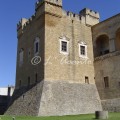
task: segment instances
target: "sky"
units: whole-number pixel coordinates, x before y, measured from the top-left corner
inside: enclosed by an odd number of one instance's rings
[[[0,0],[0,87],[5,87],[9,85],[13,85],[15,84],[16,70],[16,62],[17,44],[17,40],[16,25],[22,17],[28,18],[34,13],[35,3],[38,0]],[[77,13],[79,13],[80,10],[84,8],[89,8],[100,13],[101,18],[100,21],[102,21],[110,17],[119,13],[120,13],[120,0],[63,0],[63,9],[69,11]]]

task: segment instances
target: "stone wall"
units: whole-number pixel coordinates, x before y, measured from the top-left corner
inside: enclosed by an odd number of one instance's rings
[[[102,102],[103,111],[104,110],[109,110],[109,112],[120,112],[120,98],[115,98],[117,99],[109,99],[100,101]]]
[[[45,77],[44,75],[45,80],[63,80],[77,82],[81,83],[85,83],[85,76],[88,76],[89,80],[89,82],[94,84],[94,76],[93,57],[93,53],[92,38],[91,27],[89,27],[84,24],[80,23],[80,21],[75,20],[67,16],[64,16],[61,18],[54,16],[47,14],[46,13],[45,18],[45,61],[49,60],[49,63],[45,65]],[[67,55],[61,54],[60,51],[60,38],[62,38],[64,37],[69,39],[69,54]],[[80,58],[79,53],[79,45],[82,41],[83,42],[87,45],[87,55],[88,59],[86,59]],[[78,62],[78,61],[81,63],[76,64],[72,64],[73,61]]]
[[[95,80],[96,84],[100,97],[102,101],[102,105],[104,110],[113,111],[120,111],[120,106],[119,102],[120,98],[120,63],[119,65],[120,57],[120,51],[116,49],[116,40],[117,38],[116,33],[120,27],[120,14],[118,14],[92,27],[93,35],[93,39],[94,55],[95,59],[94,60],[95,76]],[[109,53],[103,55],[96,56],[96,53],[98,49],[97,42],[99,36],[101,36],[104,35],[108,37],[108,45]],[[108,77],[109,79],[109,86],[106,88],[105,86],[104,77]]]
[[[28,87],[24,86],[19,89],[17,89],[15,90],[13,95],[12,98],[11,103],[10,101],[9,107],[6,112],[5,114],[8,115],[17,115],[21,116],[19,115],[28,116],[37,116],[38,114],[39,107],[40,105],[40,101],[42,93],[43,81],[41,81],[41,82],[35,85],[32,85]]]
[[[95,85],[91,84],[84,84],[74,83],[70,83],[66,81],[43,81],[34,86],[32,86],[29,88],[23,87],[20,89],[16,90],[13,96],[10,106],[7,111],[6,114],[7,115],[22,115],[44,116],[52,116],[61,115],[80,114],[93,113],[97,110],[102,110],[101,105],[100,99]]]

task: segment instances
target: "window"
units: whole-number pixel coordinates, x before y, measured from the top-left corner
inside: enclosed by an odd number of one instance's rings
[[[37,41],[35,45],[36,45],[35,53],[39,52],[39,43]]]
[[[22,48],[19,53],[19,65],[21,66],[23,63],[24,51]]]
[[[28,86],[30,86],[30,77],[28,77]]]
[[[60,39],[60,52],[61,54],[65,54],[68,55],[69,53],[69,41],[64,37]]]
[[[80,46],[81,52],[80,50],[81,54],[81,55],[85,56],[85,46]]]
[[[38,81],[38,74],[36,72],[35,77],[36,84]]]
[[[82,43],[79,44],[79,57],[83,58],[87,58],[87,45],[86,44],[82,42]]]
[[[104,77],[104,82],[105,88],[109,88],[109,78],[108,77]]]
[[[37,36],[34,43],[34,51],[35,55],[38,55],[39,53],[39,38]]]
[[[86,75],[85,79],[85,83],[89,84],[89,79]]]
[[[67,52],[67,42],[63,41],[62,42],[62,47],[61,51],[66,52]]]

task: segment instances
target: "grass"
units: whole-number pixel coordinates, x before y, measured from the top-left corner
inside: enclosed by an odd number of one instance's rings
[[[95,120],[95,115],[94,114],[90,114],[88,115],[81,115],[67,116],[63,116],[49,117],[29,117],[31,116],[27,117],[21,116],[17,116],[16,115],[15,120]],[[109,113],[109,119],[107,120],[120,120],[120,113]],[[0,116],[0,120],[13,120],[12,117],[13,116]]]

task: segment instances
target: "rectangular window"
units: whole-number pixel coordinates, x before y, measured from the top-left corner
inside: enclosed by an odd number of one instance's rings
[[[36,42],[36,47],[34,48],[36,48],[35,50],[36,54],[39,50],[39,44],[40,43]]]
[[[62,40],[62,44],[61,51],[66,52],[67,52],[67,42],[63,41]]]
[[[85,79],[85,83],[89,84],[89,79],[86,75]]]
[[[69,41],[65,38],[61,39],[60,40],[60,49],[59,49],[61,54],[68,55],[69,53]]]
[[[79,44],[79,57],[83,58],[87,58],[87,45],[85,44]]]
[[[30,77],[28,77],[28,86],[30,86]]]
[[[81,55],[85,55],[86,53],[85,48],[86,47],[81,45],[80,48]]]
[[[104,82],[105,88],[109,88],[109,77],[104,77]]]
[[[36,84],[38,81],[38,74],[36,73],[35,78]]]

